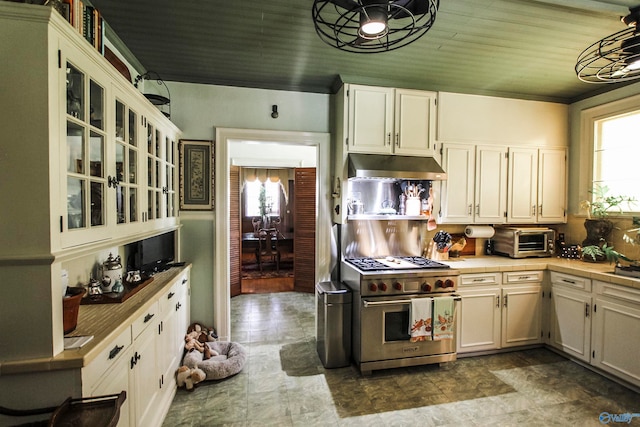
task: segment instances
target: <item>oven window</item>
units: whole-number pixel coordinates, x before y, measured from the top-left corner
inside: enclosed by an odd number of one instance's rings
[[[409,325],[409,310],[404,310],[399,312],[384,312],[385,336],[385,342],[402,341],[407,341],[410,339],[410,335],[408,331]]]
[[[524,252],[529,251],[536,251],[545,249],[545,241],[546,235],[541,233],[539,234],[526,234],[520,235],[519,240],[519,250]]]

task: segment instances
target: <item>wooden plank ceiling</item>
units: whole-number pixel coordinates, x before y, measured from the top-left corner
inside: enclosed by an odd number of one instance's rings
[[[163,80],[323,93],[332,93],[338,80],[357,83],[546,100],[569,103],[620,86],[587,84],[579,81],[574,72],[575,60],[581,51],[599,39],[624,28],[619,18],[631,7],[640,4],[639,0],[441,0],[434,27],[417,41],[396,51],[373,54],[359,54],[340,51],[323,43],[315,33],[311,17],[312,0],[214,0],[210,1],[92,0],[109,24],[146,70],[156,71]]]

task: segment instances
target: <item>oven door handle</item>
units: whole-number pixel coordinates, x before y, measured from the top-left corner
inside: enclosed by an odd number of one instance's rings
[[[402,299],[400,300],[393,300],[377,301],[373,301],[363,300],[363,306],[366,308],[372,306],[394,305],[399,304],[407,304],[411,303],[411,299]],[[452,297],[454,297],[454,301],[461,301],[461,296],[453,293]],[[437,297],[431,297],[434,298],[439,298]]]

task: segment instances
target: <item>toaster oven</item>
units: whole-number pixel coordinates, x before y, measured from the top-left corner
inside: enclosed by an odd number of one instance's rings
[[[554,254],[555,230],[549,228],[535,227],[528,228],[514,227],[497,227],[493,238],[494,250],[495,254],[506,256],[513,258],[540,257],[550,257]]]

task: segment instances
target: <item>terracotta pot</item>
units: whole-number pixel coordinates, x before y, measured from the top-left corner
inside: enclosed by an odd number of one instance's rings
[[[65,335],[76,329],[80,303],[85,293],[85,289],[82,287],[68,287],[64,298],[63,299],[63,327]]]
[[[584,225],[587,232],[587,238],[582,242],[582,246],[586,246],[593,245],[600,246],[603,242],[607,242],[610,235],[613,229],[613,223],[606,219],[586,219]]]

